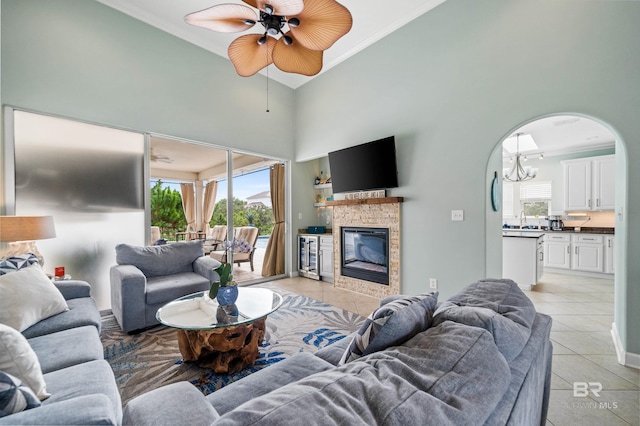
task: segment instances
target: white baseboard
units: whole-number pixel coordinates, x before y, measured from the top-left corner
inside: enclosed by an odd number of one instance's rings
[[[612,326],[611,333],[616,351],[618,362],[623,365],[637,369],[640,369],[640,354],[631,353],[625,351],[623,346],[615,323],[613,323]]]

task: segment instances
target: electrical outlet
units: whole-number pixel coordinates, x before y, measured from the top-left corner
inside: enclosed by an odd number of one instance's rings
[[[298,219],[301,220],[302,220],[302,213],[298,213]]]
[[[430,278],[429,280],[429,284],[431,289],[437,289],[438,287],[437,279],[435,278]]]

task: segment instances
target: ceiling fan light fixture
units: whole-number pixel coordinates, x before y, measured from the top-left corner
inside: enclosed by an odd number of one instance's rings
[[[290,32],[284,35],[292,38],[293,43],[290,45],[286,45],[283,36],[275,45],[272,55],[274,65],[282,71],[296,73],[308,76],[312,76],[317,74],[321,71],[323,62],[323,51],[319,50],[313,50],[305,48]]]
[[[318,74],[322,68],[323,51],[329,48],[340,38],[350,31],[352,24],[352,16],[348,9],[335,0],[242,0],[246,4],[259,9],[259,13],[247,6],[235,4],[223,4],[190,14],[184,18],[187,23],[222,32],[237,32],[259,23],[265,28],[264,34],[252,34],[239,37],[231,43],[228,50],[230,59],[240,76],[250,76],[272,63],[282,71],[310,76]],[[254,59],[252,55],[261,55]]]
[[[186,15],[184,19],[189,24],[202,27],[213,31],[229,33],[245,31],[248,25],[255,25],[257,16],[256,11],[245,5],[233,4],[224,4],[216,6]]]
[[[303,44],[307,49],[316,50],[327,50],[338,40],[350,31],[353,23],[351,14],[347,8],[334,0],[306,0],[304,10],[299,14],[290,18],[299,20],[299,26],[291,26],[290,30],[296,41]]]
[[[229,58],[240,76],[246,77],[254,75],[263,68],[273,63],[272,54],[277,41],[273,38],[258,34],[248,34],[236,38],[230,45],[228,49]],[[259,38],[265,37],[265,42],[259,45]]]

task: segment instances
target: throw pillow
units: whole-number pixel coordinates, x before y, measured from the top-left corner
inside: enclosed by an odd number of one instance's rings
[[[37,407],[41,405],[40,401],[30,388],[26,386],[17,378],[0,370],[0,417],[2,417],[20,412],[28,409]]]
[[[19,255],[11,256],[7,258],[0,260],[0,275],[3,275],[20,270],[34,264],[39,263],[38,259],[34,253],[26,253]]]
[[[437,304],[438,292],[414,296],[406,296],[385,304],[372,312],[356,334],[340,360],[339,365],[352,361],[361,357],[384,349],[388,347],[398,345],[408,340],[417,334],[425,330],[431,325],[433,314]]]
[[[15,376],[33,390],[40,400],[47,399],[50,395],[46,390],[46,386],[39,361],[35,353],[24,336],[16,330],[4,324],[0,324],[0,370]]]
[[[68,310],[67,303],[60,292],[46,275],[39,264],[35,264],[11,273],[0,276],[0,322],[21,331],[42,320],[51,316]]]

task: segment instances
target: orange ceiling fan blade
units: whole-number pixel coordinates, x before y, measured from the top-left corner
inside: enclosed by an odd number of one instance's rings
[[[221,4],[185,16],[185,21],[189,24],[202,27],[219,32],[239,32],[252,27],[256,22],[258,18],[255,10],[251,9],[250,7],[238,4]]]
[[[263,45],[258,44],[258,40],[263,37],[261,34],[249,34],[236,38],[230,45],[228,49],[228,55],[235,68],[237,73],[241,76],[247,77],[253,75],[273,62],[272,54],[277,41],[271,37],[266,37],[266,41]]]
[[[273,62],[277,68],[285,72],[296,73],[308,76],[312,76],[317,74],[322,70],[323,62],[323,50],[311,50],[306,48],[293,37],[293,43],[289,45],[285,44],[283,36],[277,42],[272,52]],[[291,36],[291,33],[286,34]]]
[[[305,6],[304,0],[242,0],[246,3],[265,12],[267,11],[267,4],[273,8],[273,15],[286,16],[298,14],[302,11]]]
[[[352,17],[348,9],[334,0],[305,0],[303,12],[295,16],[300,22],[298,26],[290,26],[290,31],[297,41],[307,48],[313,50],[325,50],[332,46],[335,42],[350,31],[353,22]]]

